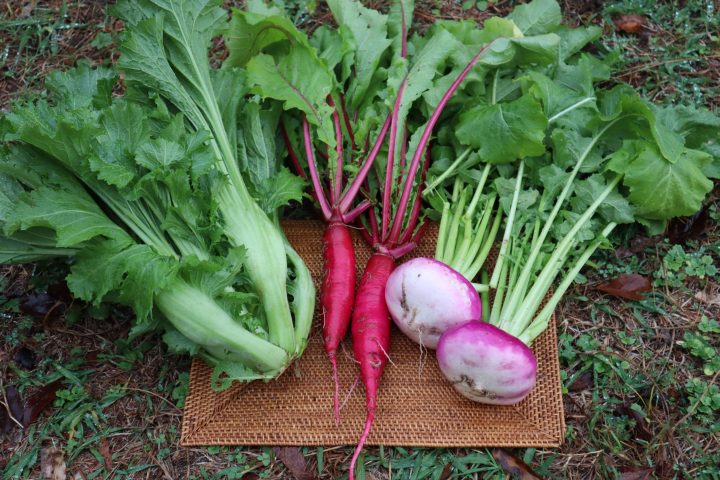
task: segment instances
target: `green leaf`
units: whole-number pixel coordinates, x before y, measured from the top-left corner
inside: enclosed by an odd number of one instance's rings
[[[71,269],[71,273],[67,278],[69,289],[80,299],[98,304],[109,294],[117,301],[132,307],[141,322],[150,315],[155,294],[174,280],[179,269],[179,263],[173,258],[159,255],[146,245],[136,244],[127,239],[109,240],[95,242],[76,255],[76,262]]]
[[[482,105],[471,109],[461,115],[456,132],[457,138],[461,143],[478,149],[480,157],[487,162],[498,164],[509,163],[522,158],[541,155],[546,150],[543,142],[548,122],[539,102],[529,95],[525,95],[517,100],[510,102],[491,105]]]
[[[298,202],[302,200],[305,183],[301,178],[291,173],[288,169],[283,167],[280,171],[257,187],[260,196],[259,203],[262,209],[267,213],[271,213],[280,207],[287,205],[291,201],[296,201]]]
[[[170,351],[176,353],[182,354],[197,355],[200,350],[200,346],[180,333],[180,332],[174,329],[169,329],[163,336],[163,341],[167,344]]]
[[[337,23],[341,27],[340,31],[341,35],[351,33],[356,47],[355,58],[353,64],[354,72],[350,89],[346,92],[348,105],[351,110],[357,110],[363,102],[370,86],[383,54],[392,43],[388,36],[387,17],[374,10],[366,8],[357,0],[329,0],[328,5]]]
[[[608,222],[613,222],[621,224],[635,222],[633,209],[629,202],[616,189],[607,196],[605,200],[598,209],[601,216]],[[575,183],[575,196],[571,201],[576,212],[584,212],[602,193],[607,187],[607,183],[601,175],[597,174]]]
[[[100,107],[110,105],[113,87],[117,80],[117,75],[113,70],[102,68],[91,68],[88,62],[80,62],[76,68],[65,71],[54,70],[47,77],[45,85],[55,100],[57,105],[64,110],[71,110],[83,108],[93,105]]]
[[[303,48],[295,48],[287,55],[277,60],[269,55],[261,54],[252,58],[247,65],[247,80],[252,92],[260,95],[264,98],[270,98],[281,101],[285,110],[297,109],[304,113],[310,123],[318,126],[318,134],[321,140],[329,145],[334,145],[335,141],[331,116],[332,110],[327,103],[327,97],[332,90],[332,77],[330,73],[315,55],[310,50]]]
[[[57,247],[73,247],[98,236],[104,236],[110,238],[126,238],[126,234],[101,211],[91,197],[84,192],[81,187],[70,185],[66,189],[62,190],[46,187],[42,187],[26,193],[20,196],[15,209],[6,216],[5,235],[11,235],[20,230],[24,230],[34,227],[49,227],[57,233]]]
[[[301,46],[305,48],[312,48],[305,34],[298,31],[291,21],[283,16],[241,11],[234,8],[231,21],[225,37],[225,43],[229,51],[229,55],[224,64],[226,66],[245,67],[251,58],[267,49],[279,48],[281,44],[289,44],[288,48],[297,48]]]
[[[529,3],[517,6],[506,18],[513,21],[525,35],[535,35],[553,32],[560,26],[562,19],[562,14],[559,4],[554,0],[534,0]]]
[[[626,169],[623,184],[630,188],[629,200],[638,207],[638,214],[652,220],[663,220],[678,216],[692,215],[700,209],[703,200],[714,184],[702,172],[703,166],[710,161],[711,157],[703,152],[692,150],[685,150],[675,163],[668,162],[654,145],[646,143],[638,155]]]

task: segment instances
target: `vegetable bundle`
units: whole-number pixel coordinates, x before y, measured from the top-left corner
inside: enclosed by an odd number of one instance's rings
[[[68,285],[77,298],[96,303],[106,300],[132,306],[137,320],[131,336],[156,328],[161,322],[165,328],[164,338],[172,349],[197,354],[216,367],[213,378],[216,386],[225,388],[233,381],[276,377],[304,350],[311,324],[315,294],[309,271],[285,238],[278,221],[280,207],[302,196],[303,181],[280,166],[275,139],[279,111],[245,99],[244,70],[235,68],[212,69],[207,54],[212,37],[226,27],[226,11],[210,1],[130,0],[120,3],[114,12],[126,22],[120,67],[124,74],[125,95],[112,95],[118,77],[114,71],[81,66],[67,73],[53,73],[47,80],[48,99],[17,106],[4,117],[5,141],[0,160],[0,180],[3,184],[0,222],[3,232],[0,254],[3,263],[31,261],[53,256],[72,257]]]
[[[545,329],[556,306],[582,268],[618,224],[641,223],[654,233],[661,232],[669,218],[696,213],[713,184],[710,178],[718,178],[720,119],[709,112],[679,106],[656,107],[623,84],[603,90],[596,83],[609,80],[609,64],[581,50],[601,33],[596,27],[571,29],[561,25],[561,9],[553,0],[537,0],[519,7],[507,17],[525,38],[542,37],[547,57],[484,69],[472,91],[465,89],[448,109],[454,112],[438,134],[439,141],[426,192],[431,204],[429,215],[441,221],[436,256],[474,284],[483,297],[483,313],[465,322],[475,295],[463,284],[442,301],[425,293],[433,282],[448,275],[445,267],[433,263],[408,265],[407,270],[426,279],[427,285],[400,271],[391,281],[395,288],[385,293],[395,320],[405,330],[414,328],[413,337],[432,348],[438,336],[437,355],[441,369],[461,394],[484,403],[510,404],[520,401],[535,385],[536,360],[527,346]],[[480,271],[501,228],[503,232],[499,245],[498,259],[491,273]],[[459,23],[438,23],[431,28],[462,31]]]

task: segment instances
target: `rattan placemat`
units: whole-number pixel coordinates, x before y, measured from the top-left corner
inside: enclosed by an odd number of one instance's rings
[[[432,351],[421,353],[418,346],[393,327],[391,356],[382,380],[375,421],[367,443],[375,445],[433,447],[473,447],[496,446],[519,447],[553,447],[561,444],[565,432],[555,320],[553,316],[550,326],[531,346],[538,359],[538,380],[535,388],[523,402],[513,406],[490,406],[472,402],[458,395],[440,374]],[[189,389],[182,424],[182,445],[351,445],[357,442],[365,417],[364,389],[360,383],[349,395],[358,371],[351,358],[352,346],[347,338],[337,358],[342,391],[341,401],[347,397],[340,426],[335,425],[332,410],[333,385],[330,367],[322,345],[320,320],[317,316],[305,354],[276,381],[237,384],[222,393],[213,392],[210,386],[211,369],[198,359],[192,363]],[[310,221],[289,221],[284,224],[287,237],[307,263],[317,283],[322,271],[322,223]],[[410,256],[433,256],[437,230],[431,228],[421,244]],[[372,253],[357,234],[355,244],[359,274]]]

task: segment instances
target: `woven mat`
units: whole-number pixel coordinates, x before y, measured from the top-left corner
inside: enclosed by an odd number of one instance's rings
[[[538,378],[536,386],[524,401],[514,406],[492,406],[475,403],[457,394],[441,375],[432,352],[421,354],[418,346],[393,327],[391,357],[383,376],[375,421],[367,443],[373,445],[432,447],[480,447],[491,446],[522,447],[555,447],[561,444],[565,432],[555,321],[554,315],[549,327],[531,346],[538,359]],[[276,381],[238,384],[221,393],[212,392],[210,385],[211,368],[198,359],[192,363],[189,389],[182,425],[181,445],[351,445],[357,442],[365,417],[364,389],[360,384],[350,392],[358,371],[351,358],[353,349],[347,337],[338,356],[342,400],[347,397],[340,426],[335,425],[332,410],[333,385],[330,366],[322,346],[320,318],[316,316],[306,353]],[[307,263],[317,283],[322,273],[322,223],[309,221],[289,221],[283,224],[289,240]],[[409,256],[433,256],[437,230],[430,228],[422,244]],[[357,234],[355,244],[359,275],[372,252]]]

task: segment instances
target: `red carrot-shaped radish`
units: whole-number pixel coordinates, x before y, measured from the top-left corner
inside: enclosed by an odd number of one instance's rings
[[[319,206],[327,225],[323,238],[324,275],[321,293],[321,301],[323,320],[323,338],[326,352],[331,363],[335,389],[333,407],[336,423],[340,422],[339,409],[339,385],[336,356],[340,343],[347,333],[354,302],[356,273],[354,252],[351,235],[347,225],[353,222],[372,205],[366,200],[353,205],[362,185],[365,181],[378,154],[389,126],[389,118],[384,124],[372,149],[360,165],[360,169],[343,193],[343,142],[340,115],[331,96],[328,96],[328,104],[335,108],[333,118],[336,140],[336,164],[334,177],[327,182],[323,182],[316,162],[310,126],[307,120],[303,118],[303,137],[308,170],[313,189],[313,195]],[[304,178],[308,178],[300,162],[284,127],[281,132],[286,144],[293,168]],[[356,147],[351,123],[347,115],[342,96],[340,96],[345,125],[354,152]]]
[[[360,361],[360,376],[365,386],[366,394],[367,417],[364,429],[357,448],[354,453],[351,462],[350,478],[352,478],[355,464],[371,428],[377,404],[377,394],[381,376],[388,359],[388,352],[390,348],[390,329],[389,314],[384,297],[385,286],[388,278],[395,266],[395,259],[387,254],[375,253],[370,258],[358,288],[355,307],[352,317],[352,327],[353,349],[355,358]]]
[[[323,236],[324,276],[320,299],[323,311],[323,339],[326,352],[331,362],[335,384],[334,411],[336,422],[339,418],[339,387],[336,358],[336,352],[347,331],[354,302],[356,274],[355,259],[351,234],[346,225],[337,222],[328,224]]]
[[[403,92],[408,83],[407,76],[400,85],[390,119],[390,135],[383,190],[377,194],[382,196],[379,223],[374,206],[366,211],[367,221],[363,236],[376,251],[366,268],[360,288],[357,293],[355,311],[353,317],[352,334],[355,358],[360,366],[360,375],[366,389],[366,399],[367,415],[364,429],[352,458],[349,471],[349,480],[354,480],[354,471],[357,460],[370,431],[376,412],[380,377],[388,359],[390,323],[387,307],[384,301],[385,285],[397,259],[409,252],[416,246],[423,234],[426,226],[424,222],[418,227],[423,180],[430,161],[429,144],[431,134],[445,106],[482,54],[490,45],[489,43],[472,59],[443,96],[428,120],[417,147],[409,164],[400,163],[401,169],[395,169],[396,142],[398,137],[398,119]],[[392,191],[393,184],[398,185],[399,196]],[[420,180],[416,186],[415,179],[420,172]],[[404,157],[405,148],[401,148],[401,153]]]

